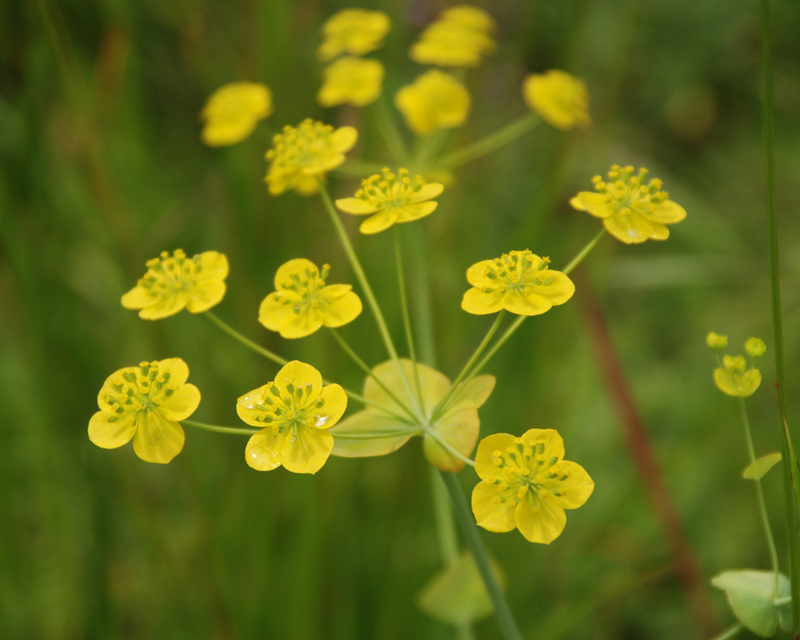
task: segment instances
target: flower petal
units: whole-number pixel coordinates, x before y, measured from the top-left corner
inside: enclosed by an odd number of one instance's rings
[[[646,214],[649,219],[655,222],[659,222],[665,224],[672,224],[677,223],[685,219],[687,214],[685,208],[670,200],[666,200],[660,204],[654,206],[650,212]]]
[[[88,432],[91,442],[102,448],[111,449],[121,447],[132,439],[136,430],[136,425],[134,421],[134,412],[129,412],[121,415],[104,411],[99,411],[92,416],[89,423]]]
[[[237,399],[236,411],[240,419],[252,426],[258,427],[264,430],[264,422],[258,418],[263,418],[265,411],[256,408],[256,405],[264,403],[264,397],[268,397],[270,384],[266,384],[243,395]],[[267,430],[272,429],[269,426]]]
[[[218,281],[210,281],[206,282],[199,282],[187,292],[186,309],[192,313],[200,313],[206,311],[219,303],[223,298],[226,292],[226,283]]]
[[[517,506],[514,514],[516,525],[525,538],[531,542],[548,544],[557,538],[562,532],[566,523],[566,515],[564,509],[556,497],[545,490],[537,496],[529,490]]]
[[[571,206],[577,210],[587,212],[596,217],[601,218],[606,218],[614,214],[615,210],[610,206],[604,194],[593,192],[580,192],[577,196],[573,197],[569,202]]]
[[[201,267],[200,271],[196,271],[195,280],[223,280],[229,275],[229,263],[227,258],[224,254],[214,251],[206,251],[195,258]]]
[[[516,448],[517,444],[517,438],[509,434],[503,433],[489,435],[479,443],[475,458],[475,471],[482,480],[490,481],[499,480],[507,480],[507,476],[495,462],[494,453],[497,452],[503,453],[510,447]]]
[[[491,532],[507,532],[516,528],[514,505],[511,499],[501,503],[501,491],[497,485],[486,481],[482,481],[476,485],[473,491],[471,501],[472,510],[478,525]]]
[[[484,260],[472,265],[467,271],[466,277],[469,283],[475,287],[488,286],[492,286],[497,283],[486,275],[494,268],[495,260]]]
[[[419,202],[417,203],[404,205],[397,208],[397,221],[401,223],[413,221],[429,215],[437,208],[438,204],[437,202]]]
[[[384,415],[374,410],[367,410],[352,415],[343,421],[337,424],[329,431],[334,436],[334,447],[331,455],[346,457],[366,457],[386,455],[395,451],[407,442],[413,435],[407,423],[399,421],[392,417]],[[383,437],[378,435],[374,438],[347,438],[348,435],[366,435],[370,433],[380,434],[408,430],[408,433],[397,436]]]
[[[121,303],[124,308],[136,310],[152,305],[158,302],[159,298],[158,296],[151,294],[149,290],[137,285],[122,296]]]
[[[333,426],[340,420],[346,409],[348,401],[347,395],[340,385],[334,383],[326,386],[322,389],[321,398],[324,402],[324,404],[320,411],[327,419],[324,424],[319,424],[315,423],[315,428],[328,429]]]
[[[186,419],[193,414],[199,405],[201,399],[201,395],[198,388],[191,384],[183,384],[178,388],[176,392],[162,400],[159,406],[158,410],[165,419],[169,421],[179,422]]]
[[[530,429],[522,435],[522,441],[524,446],[533,448],[538,444],[544,444],[544,450],[541,455],[547,458],[555,458],[554,463],[563,459],[564,455],[564,447],[563,440],[558,432],[553,429]]]
[[[414,203],[422,202],[428,200],[438,197],[444,191],[444,186],[439,183],[427,183],[417,192],[412,196],[409,202]]]
[[[582,466],[574,462],[562,460],[553,465],[552,472],[556,474],[558,478],[545,480],[542,485],[556,496],[564,509],[576,509],[583,505],[592,494],[595,486],[594,482]]]
[[[268,427],[255,434],[249,440],[245,452],[245,458],[248,465],[252,468],[261,471],[269,471],[281,466],[280,450],[278,438],[279,434],[274,433],[272,427]]]
[[[186,306],[187,297],[186,293],[180,292],[176,292],[160,299],[156,298],[157,302],[149,306],[142,308],[139,312],[139,316],[144,319],[153,320],[169,317],[178,313]]]
[[[362,308],[362,303],[358,295],[351,291],[347,291],[340,297],[329,299],[324,299],[327,290],[339,286],[350,286],[348,285],[334,285],[324,288],[320,295],[322,304],[319,308],[323,317],[323,325],[329,327],[340,327],[350,322],[360,315]]]
[[[301,425],[295,428],[287,428],[278,438],[280,445],[280,456],[283,466],[288,470],[294,473],[302,473],[315,474],[324,465],[331,453],[334,442],[333,436],[324,429],[313,428]]]
[[[280,266],[276,272],[274,283],[276,290],[285,289],[295,284],[292,276],[304,278],[311,277],[315,278],[319,276],[319,272],[317,266],[309,260],[302,258],[290,260]]]
[[[372,235],[380,232],[392,226],[397,220],[399,212],[397,207],[388,207],[379,211],[374,215],[363,222],[359,227],[359,231],[366,235]]]
[[[375,206],[368,201],[353,197],[338,199],[335,202],[336,207],[341,211],[354,215],[366,215],[377,212],[379,208]]]
[[[514,290],[502,295],[501,299],[503,308],[514,314],[530,316],[543,314],[552,308],[552,303],[546,298],[531,290],[524,293],[518,290]]]
[[[189,373],[188,366],[184,360],[180,358],[169,358],[158,361],[158,369],[160,373],[169,373],[169,386],[182,385],[188,380]]]
[[[331,149],[337,152],[344,154],[351,150],[358,140],[358,131],[354,127],[348,126],[344,126],[335,130],[331,135]]]
[[[462,300],[461,307],[466,312],[477,315],[483,315],[495,313],[504,308],[504,299],[503,292],[499,291],[495,291],[491,293],[485,293],[477,288],[472,288],[464,293]]]
[[[620,213],[604,219],[603,223],[610,234],[625,244],[636,244],[644,242],[648,239],[665,240],[669,237],[669,229],[663,224],[649,220],[639,213],[634,212],[628,215],[624,215]]]
[[[285,393],[287,385],[291,384],[295,387],[304,387],[308,389],[310,384],[311,393],[309,395],[310,400],[315,400],[322,391],[323,383],[322,377],[318,370],[312,366],[297,360],[288,363],[277,372],[274,379],[274,383],[282,393]]]
[[[568,301],[573,295],[575,291],[575,286],[572,280],[566,275],[561,272],[548,269],[542,272],[540,277],[546,279],[553,279],[549,285],[532,285],[531,288],[535,294],[543,297],[550,301],[553,305],[559,305]]]
[[[134,451],[139,458],[147,462],[165,464],[171,461],[183,448],[185,437],[182,427],[176,422],[166,419],[157,412],[148,412],[145,417],[137,421],[137,428],[133,440]]]

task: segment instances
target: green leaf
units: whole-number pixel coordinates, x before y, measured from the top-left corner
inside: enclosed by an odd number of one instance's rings
[[[775,605],[774,599],[790,595],[790,581],[784,574],[779,574],[778,594],[774,594],[775,582],[775,574],[770,571],[746,570],[734,570],[723,572],[712,578],[711,583],[716,587],[724,591],[732,611],[743,625],[760,637],[769,638],[773,637],[782,623],[781,608]]]
[[[403,422],[398,421],[382,413],[366,410],[353,415],[335,425],[328,430],[334,438],[334,444],[332,455],[344,457],[366,457],[386,455],[395,451],[407,442],[414,434],[413,427]],[[390,436],[384,434],[400,434]]]
[[[782,454],[778,452],[774,452],[761,457],[756,460],[747,467],[742,473],[742,477],[746,479],[759,480],[764,477],[769,470],[782,459]]]
[[[446,414],[433,425],[430,431],[425,434],[423,441],[423,450],[430,463],[443,471],[458,472],[465,466],[465,462],[439,443],[436,438],[444,442],[451,448],[464,457],[469,457],[476,445],[479,437],[480,425],[477,409],[471,400],[463,400],[448,410]]]
[[[477,408],[481,407],[492,393],[496,383],[496,378],[491,375],[481,375],[476,377],[466,384],[455,396],[451,401],[452,405],[469,398]]]
[[[471,623],[492,614],[493,606],[470,552],[464,552],[454,564],[443,569],[433,576],[420,592],[417,599],[418,604],[423,611],[438,620],[452,624]],[[491,561],[493,571],[502,587],[504,582],[501,569],[495,562]]]

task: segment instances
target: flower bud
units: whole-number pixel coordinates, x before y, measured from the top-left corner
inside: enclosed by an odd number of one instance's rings
[[[709,347],[716,352],[718,352],[724,349],[728,346],[728,341],[727,336],[720,335],[712,331],[706,337],[706,342]]]
[[[745,345],[745,349],[749,356],[753,358],[757,358],[763,355],[766,350],[766,346],[764,342],[760,339],[755,337],[751,337],[746,341]]]

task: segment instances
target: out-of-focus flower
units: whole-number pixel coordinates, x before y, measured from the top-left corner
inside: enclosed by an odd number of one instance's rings
[[[349,126],[341,127],[335,130],[330,126],[307,118],[296,127],[285,126],[282,132],[274,137],[272,149],[267,152],[266,157],[270,164],[265,180],[272,195],[280,195],[291,188],[302,195],[312,195],[318,192],[319,186],[318,179],[345,162],[345,153],[355,145],[358,137],[357,129]]]
[[[412,45],[409,54],[412,60],[421,64],[431,64],[446,67],[474,67],[479,65],[483,57],[491,53],[495,47],[491,34],[495,27],[494,21],[487,13],[476,7],[461,5],[443,11],[439,18],[425,29],[417,42]]]
[[[713,351],[718,352],[728,347],[728,340],[727,336],[718,334],[714,332],[710,332],[706,337],[706,343]]]
[[[333,438],[327,430],[338,422],[347,407],[347,397],[343,389],[337,384],[323,385],[322,376],[313,366],[297,361],[291,361],[276,374],[275,380],[249,392],[237,399],[237,414],[247,424],[261,428],[248,442],[245,454],[247,464],[256,470],[269,471],[282,465],[291,472],[314,474],[325,464],[333,447]]]
[[[564,452],[563,441],[557,431],[550,429],[531,429],[520,437],[504,434],[490,435],[479,443],[475,461],[475,470],[482,481],[474,488],[472,496],[472,509],[478,525],[492,532],[506,532],[517,528],[529,542],[548,544],[561,535],[566,523],[565,509],[575,509],[583,505],[593,493],[594,481],[578,463],[563,460]]]
[[[471,105],[470,97],[466,88],[451,75],[437,70],[431,70],[419,76],[411,85],[403,86],[395,95],[395,104],[403,115],[409,127],[418,135],[429,135],[439,128],[454,128],[462,126],[466,121]]]
[[[543,74],[534,74],[527,76],[523,83],[522,91],[524,100],[529,108],[540,115],[547,123],[559,129],[568,130],[576,127],[584,128],[590,125],[591,121],[589,114],[589,96],[585,85],[583,81],[563,71],[557,70],[550,70]]]
[[[98,396],[99,411],[92,416],[88,430],[90,440],[99,447],[110,449],[121,447],[132,439],[134,451],[139,458],[148,462],[165,464],[172,460],[183,448],[185,435],[179,422],[186,419],[197,409],[201,398],[199,390],[194,385],[186,383],[189,371],[185,362],[178,357],[160,361],[142,362],[139,366],[120,369],[107,378]]]
[[[153,320],[172,316],[185,308],[192,313],[198,313],[206,311],[220,302],[225,295],[226,285],[224,281],[228,274],[229,268],[226,256],[213,250],[188,258],[182,250],[178,249],[170,256],[168,252],[162,252],[159,258],[154,258],[146,263],[148,270],[133,289],[122,296],[121,303],[126,309],[138,309],[141,318]]]
[[[379,61],[348,57],[342,57],[332,63],[323,70],[323,85],[317,94],[317,101],[321,106],[330,107],[346,104],[350,104],[357,107],[363,107],[377,100],[381,93],[384,71],[383,65]]]
[[[751,358],[756,358],[761,357],[766,351],[766,345],[762,339],[755,337],[750,337],[745,343],[745,350]]]
[[[384,39],[391,27],[391,22],[388,16],[383,12],[360,9],[343,9],[335,14],[326,21],[321,29],[323,41],[318,48],[317,53],[318,58],[323,61],[328,61],[343,53],[358,56],[374,51],[381,47]]]
[[[272,92],[263,84],[244,82],[226,84],[213,93],[208,99],[201,113],[201,119],[205,122],[201,135],[202,140],[207,146],[216,147],[233,145],[249,137],[259,121],[268,117],[273,111]]]
[[[342,211],[355,215],[371,215],[368,219],[361,224],[360,231],[365,234],[374,234],[384,230],[396,223],[405,223],[427,216],[436,209],[438,203],[430,201],[441,194],[444,188],[440,183],[427,183],[418,175],[412,180],[407,169],[401,168],[396,175],[387,168],[383,168],[382,174],[376,174],[362,181],[362,188],[357,191],[354,197],[336,200],[336,207]]]
[[[608,182],[604,181],[601,176],[594,176],[593,181],[597,192],[581,192],[570,200],[570,205],[580,211],[585,211],[602,220],[607,232],[625,244],[642,243],[649,239],[658,240],[666,240],[669,236],[669,230],[666,225],[681,222],[686,216],[685,209],[669,199],[666,191],[661,190],[662,184],[661,179],[652,179],[645,185],[647,170],[642,168],[636,176],[632,165],[623,168],[614,164],[608,174]]]
[[[760,385],[762,377],[759,370],[753,366],[748,371],[746,359],[742,356],[735,356],[724,355],[722,362],[723,366],[714,370],[713,375],[714,381],[719,390],[727,395],[737,397],[748,397],[754,393]]]
[[[526,250],[511,252],[493,260],[485,260],[471,266],[467,272],[467,280],[474,286],[463,295],[461,308],[472,314],[482,315],[494,313],[504,309],[512,313],[531,316],[544,313],[554,306],[563,304],[571,298],[576,288],[570,278],[561,272],[548,269],[549,258],[542,258]]]
[[[276,291],[268,295],[262,302],[259,312],[259,322],[270,330],[279,332],[283,338],[299,338],[312,334],[322,326],[333,327],[343,326],[356,318],[362,312],[362,304],[359,297],[352,290],[352,286],[343,284],[329,285],[325,283],[330,267],[324,264],[321,275],[316,265],[305,259],[293,259],[281,266],[277,271],[275,278]]]

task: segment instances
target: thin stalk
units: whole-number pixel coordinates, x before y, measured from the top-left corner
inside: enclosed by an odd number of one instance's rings
[[[189,420],[181,420],[181,424],[208,431],[220,433],[247,435],[251,436],[259,431],[258,429],[226,427],[206,424]]]
[[[371,378],[384,390],[387,394],[411,419],[416,424],[417,418],[413,412],[378,378],[365,362],[360,358],[335,329],[329,328],[330,332],[347,355]],[[393,412],[393,415],[404,420],[406,419]],[[386,408],[385,411],[390,411]]]
[[[431,429],[425,432],[425,437],[431,437],[438,444],[449,452],[453,456],[457,458],[466,464],[473,467],[476,465],[473,460],[463,455],[445,440],[436,434],[435,430]]]
[[[712,640],[729,640],[737,636],[740,632],[744,630],[744,626],[740,623],[736,623],[730,627],[714,637]]]
[[[393,230],[394,232],[396,263],[398,275],[398,281],[403,319],[412,367],[414,380],[421,412],[424,417],[425,414],[425,407],[417,364],[417,359],[410,319],[407,298],[403,266],[401,254],[401,246],[399,233],[396,225]]]
[[[384,99],[380,99],[373,104],[370,110],[376,121],[379,130],[391,154],[396,162],[403,163],[407,161],[409,154],[407,146],[398,127],[395,118]]]
[[[289,361],[266,349],[249,339],[231,327],[210,311],[206,311],[205,314],[210,320],[225,332],[244,345],[275,363],[281,366],[286,365]]]
[[[413,160],[413,166],[415,171],[426,170],[430,170],[446,140],[447,134],[447,130],[441,128],[424,138],[420,144]]]
[[[756,491],[759,505],[760,517],[769,549],[771,559],[772,569],[775,574],[774,595],[773,597],[777,598],[779,590],[779,581],[780,571],[777,551],[767,511],[762,484],[760,479],[755,479]],[[740,408],[749,458],[751,464],[755,462],[756,458],[749,421],[744,398],[740,398]]]
[[[420,433],[420,431],[417,427],[416,429],[400,430],[391,430],[369,432],[351,433],[336,433],[334,430],[333,434],[336,439],[349,440],[369,440],[394,437],[405,436],[410,434],[415,435]]]
[[[783,420],[787,420],[785,393],[785,374],[778,234],[778,226],[775,202],[775,171],[772,70],[769,0],[759,0],[761,40],[762,53],[761,58],[762,87],[761,113],[763,148],[765,164],[766,201],[769,229],[772,314],[775,349],[775,364],[780,412]],[[780,425],[783,459],[784,495],[792,602],[792,629],[794,637],[800,636],[800,552],[798,545],[796,518],[792,493],[791,465],[787,463],[789,447],[786,430]]]
[[[373,162],[353,158],[349,158],[343,165],[334,170],[334,173],[354,177],[366,178],[381,171],[383,165]]]
[[[473,143],[452,152],[442,157],[435,165],[436,170],[448,171],[473,161],[495,151],[512,142],[534,128],[541,120],[536,114],[528,113],[497,131]]]
[[[583,260],[595,247],[606,234],[605,226],[573,259],[573,260],[564,267],[562,271],[565,275],[569,275]]]
[[[502,631],[505,640],[522,640],[521,634],[492,569],[486,550],[481,540],[472,515],[455,474],[446,472],[439,472],[448,491],[456,518],[460,526],[467,545],[471,552],[487,591],[494,606],[495,614]]]
[[[344,227],[334,206],[330,196],[323,182],[319,179],[320,193],[326,210],[333,224],[345,253],[367,299],[387,351],[396,365],[410,398],[414,397],[404,369],[401,364],[383,315]]]

